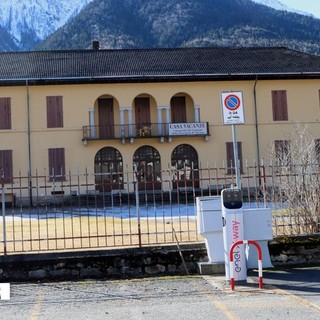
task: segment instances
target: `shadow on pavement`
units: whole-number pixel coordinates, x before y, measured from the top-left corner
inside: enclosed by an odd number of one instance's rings
[[[276,287],[280,289],[291,291],[300,291],[312,293],[320,293],[320,267],[309,267],[307,268],[298,268],[278,269],[273,269],[263,270],[263,283],[266,285],[271,285]],[[249,270],[247,276],[258,277],[258,270]]]

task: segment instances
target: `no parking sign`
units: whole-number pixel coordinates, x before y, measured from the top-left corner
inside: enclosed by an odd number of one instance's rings
[[[223,92],[221,95],[222,100],[223,122],[225,124],[243,124],[244,122],[244,116],[242,98],[242,92]]]

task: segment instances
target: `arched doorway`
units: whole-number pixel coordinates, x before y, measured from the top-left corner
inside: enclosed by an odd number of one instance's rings
[[[123,164],[122,157],[119,151],[112,147],[105,147],[97,152],[95,159],[95,180],[96,190],[103,192],[109,192],[115,189],[123,189]]]
[[[171,156],[171,164],[173,171],[173,189],[177,189],[179,187],[190,187],[199,188],[199,173],[198,156],[196,150],[191,146],[187,144],[181,144],[174,149]]]
[[[154,148],[150,146],[142,146],[134,152],[133,160],[133,164],[138,183],[138,190],[157,190],[161,189],[161,164],[160,155],[158,151]]]

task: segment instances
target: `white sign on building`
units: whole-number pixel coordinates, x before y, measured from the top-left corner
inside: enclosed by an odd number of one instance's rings
[[[224,124],[243,124],[244,122],[244,112],[243,107],[242,92],[222,92],[221,97],[222,101],[223,121]]]
[[[208,135],[207,124],[206,122],[200,122],[198,123],[170,123],[169,126],[169,136],[182,136],[201,135]]]

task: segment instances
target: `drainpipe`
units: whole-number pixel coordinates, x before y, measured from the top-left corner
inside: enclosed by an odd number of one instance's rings
[[[28,130],[27,128],[28,134],[28,170],[29,196],[29,202],[30,208],[32,205],[32,170],[31,151],[31,134],[30,115],[30,101],[29,90],[28,79],[26,79],[26,83],[27,101],[27,122]]]
[[[255,118],[255,122],[256,140],[256,149],[257,163],[259,167],[260,159],[260,149],[259,136],[258,117],[257,106],[256,87],[258,79],[258,77],[257,75],[254,84],[254,88],[253,92],[254,98],[254,104]],[[260,169],[259,172],[259,186],[261,186],[261,180]]]

